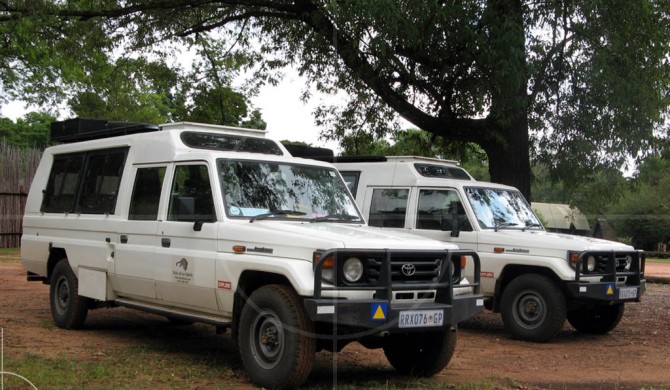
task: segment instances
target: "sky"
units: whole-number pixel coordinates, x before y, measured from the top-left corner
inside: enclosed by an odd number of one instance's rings
[[[258,95],[250,99],[254,107],[261,110],[262,117],[267,123],[267,136],[273,139],[280,140],[301,141],[317,147],[326,147],[334,150],[338,150],[338,143],[334,141],[328,141],[320,140],[320,132],[314,123],[312,112],[324,97],[314,92],[312,99],[306,104],[300,100],[301,92],[305,87],[305,80],[292,70],[288,68],[282,81],[275,86],[268,85],[261,88]],[[13,101],[0,107],[0,114],[4,117],[15,120],[31,110],[25,107],[25,103],[18,101]]]

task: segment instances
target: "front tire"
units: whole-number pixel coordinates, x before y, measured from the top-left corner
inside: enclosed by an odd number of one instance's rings
[[[457,340],[457,332],[454,328],[453,330],[448,330],[429,332],[418,332],[392,335],[383,347],[384,352],[389,362],[399,374],[427,377],[436,374],[447,366],[453,355]]]
[[[78,281],[67,260],[62,258],[55,266],[50,279],[50,301],[52,317],[57,326],[66,329],[78,329],[82,327],[86,319],[91,299],[78,295]]]
[[[243,308],[240,316],[238,344],[242,362],[253,382],[263,387],[276,389],[297,387],[304,382],[311,370],[315,352],[315,340],[313,336],[313,326],[296,293],[289,287],[282,285],[269,285],[260,288],[252,293]]]
[[[516,339],[537,342],[546,342],[557,334],[565,322],[567,309],[564,295],[559,287],[552,279],[540,274],[524,274],[511,281],[502,294],[501,313],[505,329]]]
[[[624,313],[624,304],[621,303],[613,305],[597,305],[593,307],[582,307],[578,309],[572,310],[567,313],[567,318],[569,322],[577,331],[588,334],[606,334],[615,328],[619,323]]]

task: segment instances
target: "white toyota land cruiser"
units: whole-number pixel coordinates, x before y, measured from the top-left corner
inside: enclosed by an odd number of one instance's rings
[[[243,363],[252,380],[261,386],[277,388],[298,386],[310,372],[315,350],[338,350],[353,340],[371,348],[383,348],[391,364],[400,372],[431,376],[446,366],[454,351],[457,323],[484,310],[478,276],[469,282],[463,278],[465,266],[480,267],[476,252],[458,250],[455,245],[367,227],[338,172],[329,164],[291,157],[282,145],[265,137],[262,131],[178,122],[162,126],[97,120],[73,119],[52,124],[52,138],[65,143],[46,149],[27,197],[21,255],[29,280],[40,280],[50,285],[51,316],[60,328],[81,328],[90,309],[120,305],[163,315],[175,322],[203,322],[217,326],[219,330],[232,329]]]
[[[605,240],[546,232],[520,192],[512,187],[476,181],[453,161],[414,157],[354,158],[338,157],[335,164],[350,188],[370,225],[407,231],[477,251],[481,260],[481,282],[487,308],[501,313],[505,328],[514,338],[540,342],[549,340],[561,329],[566,319],[576,330],[587,333],[604,334],[615,328],[623,315],[625,302],[638,301],[645,290],[644,269],[644,254],[627,245]],[[479,272],[469,266],[465,275],[471,277]]]

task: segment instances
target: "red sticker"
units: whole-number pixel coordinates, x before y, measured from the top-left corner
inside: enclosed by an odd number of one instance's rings
[[[493,272],[488,272],[482,271],[480,274],[481,277],[484,278],[493,278],[494,276]]]
[[[218,281],[218,287],[219,289],[230,290],[232,289],[232,285],[231,282],[225,281]]]

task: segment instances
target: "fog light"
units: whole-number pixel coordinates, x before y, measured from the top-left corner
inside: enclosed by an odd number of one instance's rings
[[[596,264],[596,260],[594,256],[589,256],[587,259],[587,269],[589,272],[593,272],[595,270]]]
[[[359,281],[362,277],[364,268],[361,260],[355,257],[351,257],[344,262],[343,269],[343,274],[346,281],[352,283]]]

